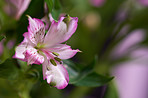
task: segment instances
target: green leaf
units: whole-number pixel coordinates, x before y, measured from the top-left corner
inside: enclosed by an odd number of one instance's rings
[[[79,77],[80,73],[80,70],[78,66],[77,68],[77,65],[71,61],[69,60],[65,60],[63,61],[66,68],[69,74],[69,83],[71,84],[76,81],[77,81],[77,78]]]
[[[45,0],[45,1],[47,4],[49,11],[50,12],[52,12],[53,6],[53,0]]]
[[[64,60],[64,64],[66,64],[65,66],[68,71],[69,75],[69,84],[72,84],[80,86],[88,86],[92,87],[104,85],[105,84],[113,79],[113,77],[109,77],[100,75],[94,72],[94,70],[93,70],[95,65],[96,65],[98,61],[96,60],[98,60],[97,55],[94,60],[86,67],[85,68],[81,68],[82,65],[78,64],[77,64],[69,60]]]
[[[62,10],[61,9],[61,5],[59,0],[54,0],[54,6],[51,13],[52,16],[55,21],[58,21],[60,14]]]
[[[107,83],[113,79],[113,77],[109,77],[100,75],[94,72],[93,72],[89,74],[82,79],[78,81],[76,81],[78,82],[73,85],[79,86],[83,86],[94,87],[101,86]]]
[[[64,62],[63,60],[64,64],[68,65],[66,67],[68,71],[69,75],[69,81],[70,79],[69,83],[72,84],[73,84],[87,76],[89,73],[93,72],[93,69],[96,64],[98,61],[97,62],[98,58],[97,55],[92,62],[88,65],[86,66],[88,67],[82,67],[84,68],[80,67],[85,65],[83,65],[77,64],[69,60],[64,60]]]
[[[56,22],[58,22],[61,11],[62,10],[59,10],[53,9],[51,14],[53,18]]]
[[[61,5],[59,0],[45,0],[48,6],[49,12],[49,14],[50,12],[52,16],[55,21],[57,22],[59,18],[60,14],[62,10],[61,9]]]
[[[18,75],[18,69],[14,63],[12,59],[7,59],[4,63],[0,64],[0,78],[9,79],[15,79]]]
[[[110,82],[106,91],[106,93],[104,97],[105,98],[119,98],[119,94],[117,89],[115,81],[111,81],[113,82]]]

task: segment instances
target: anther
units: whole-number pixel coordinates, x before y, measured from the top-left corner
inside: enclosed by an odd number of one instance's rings
[[[56,55],[54,56],[59,56],[59,54],[55,52],[52,52],[52,54]]]
[[[61,62],[61,59],[57,57],[54,57],[55,60],[59,62]]]
[[[51,64],[54,64],[52,65],[57,66],[56,62],[52,59],[50,59]]]

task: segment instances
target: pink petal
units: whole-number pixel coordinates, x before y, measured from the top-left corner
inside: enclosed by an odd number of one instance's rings
[[[49,51],[58,53],[60,55],[58,57],[61,59],[67,59],[71,58],[78,52],[80,51],[77,49],[75,50],[71,49],[71,47],[65,44],[59,44],[57,45],[56,45],[51,48],[49,48]]]
[[[57,22],[56,22],[53,20],[49,30],[46,35],[45,38],[44,42],[47,46],[48,47],[52,46],[56,44],[64,42],[68,40],[76,30],[77,26],[78,18],[74,17],[73,19],[71,16],[70,22],[69,22],[67,27],[67,24],[63,21],[65,17],[61,17],[59,21]]]
[[[7,45],[6,45],[8,49],[12,49],[14,47],[15,41],[16,40],[11,40],[9,41],[8,41]]]
[[[142,5],[148,7],[148,0],[136,0]]]
[[[145,36],[145,31],[141,29],[137,29],[139,30],[135,30],[132,32],[122,41],[116,46],[111,55],[113,56],[111,57],[115,57],[118,58],[123,56],[129,52],[133,47],[137,45],[144,40]]]
[[[148,79],[147,75],[148,73],[148,68],[147,64],[127,63],[129,62],[121,64],[120,64],[114,68],[113,69],[112,74],[113,72],[113,76],[115,76],[115,80],[119,94],[119,98],[148,98],[147,89],[148,91],[148,85],[147,87]]]
[[[140,46],[141,47],[137,47],[139,48],[134,50],[129,54],[130,57],[135,59],[138,58],[147,57],[148,60],[148,47],[144,47]]]
[[[47,81],[50,85],[50,83],[54,83],[55,84],[55,88],[56,87],[59,89],[63,89],[67,86],[69,81],[69,77],[68,73],[66,69],[63,65],[59,64],[57,64],[57,66],[52,65],[51,63],[46,60],[45,60],[43,64],[43,69],[44,67],[43,74],[43,78],[48,80]]]
[[[25,59],[25,57],[24,52],[28,49],[26,48],[31,46],[28,46],[28,42],[27,39],[24,39],[22,43],[16,47],[15,51],[16,51],[14,56],[12,57],[15,58],[23,60]]]
[[[140,47],[132,51],[129,55],[130,59],[131,57],[132,63],[134,63],[139,64],[137,63],[142,64],[143,64],[147,65],[148,63],[148,47],[141,47],[140,45]]]
[[[24,12],[28,7],[31,1],[32,0],[5,0],[6,2],[6,7],[5,5],[4,9],[8,15],[12,16],[16,19],[19,19]]]
[[[31,46],[28,42],[27,39],[24,38],[23,42],[18,46],[16,47],[16,51],[14,56],[12,57],[15,58],[20,59],[20,60],[28,62],[28,64],[42,64],[44,60],[44,57],[38,53],[36,49]]]
[[[41,19],[46,25],[45,26],[45,30],[48,30],[50,25],[50,21],[48,17],[49,16],[45,16]]]
[[[28,7],[31,1],[32,0],[20,0],[18,0],[22,2],[21,3],[19,7],[18,5],[18,10],[16,15],[16,19],[19,19],[20,17]],[[15,0],[13,0],[13,1],[14,1]]]
[[[29,15],[28,18],[29,21],[28,34],[29,32],[28,36],[32,43],[33,43],[37,45],[38,43],[42,43],[44,39],[45,31],[44,23],[39,19],[33,18],[32,19]]]
[[[38,53],[36,49],[32,47],[29,48],[29,50],[28,48],[24,54],[25,56],[25,60],[26,60],[28,64],[42,64],[44,61],[44,57]]]

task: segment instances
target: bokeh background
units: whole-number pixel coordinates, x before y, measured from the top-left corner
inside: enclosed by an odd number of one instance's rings
[[[28,21],[26,15],[30,15],[32,17],[42,19],[48,16],[48,9],[44,0],[0,0],[0,33],[1,37],[0,48],[0,98],[143,98],[148,98],[148,31],[148,0],[57,0],[60,6],[61,7],[54,10],[60,13],[68,14],[72,17],[78,17],[78,28],[74,34],[66,43],[74,49],[78,49],[82,51],[70,60],[80,66],[85,67],[93,66],[93,70],[97,73],[101,75],[108,76],[114,76],[114,78],[109,82],[102,85],[96,87],[84,86],[77,86],[70,83],[65,89],[61,90],[49,86],[46,82],[42,80],[41,67],[40,65],[35,65],[29,66],[24,62],[12,58],[15,52],[15,48],[23,39],[22,34],[27,31]],[[26,73],[30,75],[25,80],[21,74]],[[94,60],[95,57],[96,63],[92,66],[91,64]],[[11,66],[16,66],[18,70]],[[12,70],[16,70],[12,74]],[[19,74],[15,72],[21,71]],[[26,97],[21,97],[21,95],[25,96]]]

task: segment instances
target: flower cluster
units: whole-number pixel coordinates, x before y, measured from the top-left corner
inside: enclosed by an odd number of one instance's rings
[[[60,44],[68,40],[76,30],[77,26],[78,18],[74,17],[61,17],[58,22],[57,22],[53,20],[51,21],[51,25],[47,33],[45,33],[45,26],[43,22],[40,19],[32,18],[29,16],[28,15],[29,24],[28,28],[28,32],[26,32],[23,34],[24,38],[23,42],[19,45],[16,48],[16,52],[14,56],[14,58],[17,58],[23,61],[25,61],[29,64],[42,64],[43,74],[43,78],[44,80],[47,79],[47,82],[51,85],[58,88],[58,89],[62,89],[66,87],[68,85],[69,79],[68,73],[64,66],[63,65],[62,59],[68,59],[74,56],[80,50],[72,50],[71,47],[65,44]]]

